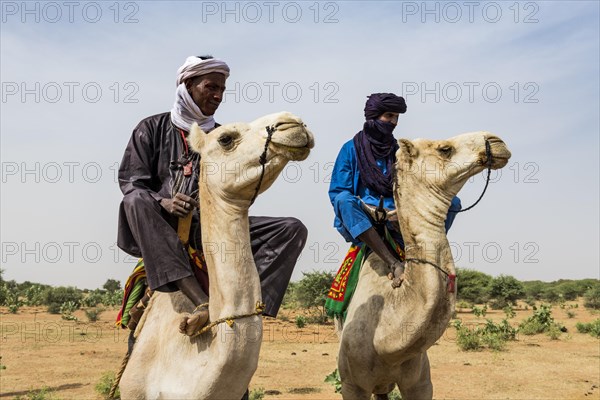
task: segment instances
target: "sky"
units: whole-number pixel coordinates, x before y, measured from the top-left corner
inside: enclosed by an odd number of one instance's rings
[[[189,55],[211,54],[226,61],[232,69],[223,101],[214,118],[221,123],[253,120],[263,115],[286,110],[300,116],[315,135],[316,146],[307,160],[289,164],[272,188],[259,197],[250,210],[251,215],[294,216],[302,220],[309,230],[308,242],[296,266],[292,280],[301,279],[303,272],[337,270],[349,246],[333,227],[333,211],[327,195],[330,176],[339,148],[362,128],[365,97],[374,92],[392,92],[405,97],[408,107],[393,134],[398,138],[445,139],[468,131],[489,131],[503,138],[513,155],[505,169],[495,172],[484,199],[473,210],[459,215],[448,235],[456,265],[496,276],[504,274],[527,280],[600,278],[599,255],[600,10],[598,1],[455,2],[387,1],[272,2],[114,1],[37,2],[1,1],[0,45],[1,105],[0,116],[1,195],[0,199],[3,278],[94,289],[110,278],[124,282],[137,261],[116,248],[117,218],[121,195],[115,175],[134,126],[145,117],[170,110],[174,101],[176,70]],[[486,181],[484,172],[471,179],[458,194],[465,207],[477,199]]]

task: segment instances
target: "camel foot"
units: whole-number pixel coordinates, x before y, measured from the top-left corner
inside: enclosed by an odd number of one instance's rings
[[[209,317],[209,313],[207,308],[204,307],[197,310],[190,314],[186,314],[182,319],[180,323],[179,328],[180,333],[191,336],[205,326],[208,321]]]
[[[392,280],[392,287],[395,288],[400,287],[405,278],[404,272],[405,268],[404,267],[404,263],[397,261],[390,267],[391,271],[388,275],[388,279]]]

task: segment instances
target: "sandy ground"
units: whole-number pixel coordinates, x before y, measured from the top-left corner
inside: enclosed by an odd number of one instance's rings
[[[565,311],[557,307],[553,307],[553,317],[568,328],[568,333],[562,335],[559,340],[552,340],[545,335],[519,336],[517,341],[509,343],[506,351],[463,352],[455,345],[455,328],[449,328],[441,339],[429,351],[435,399],[600,399],[600,340],[576,331],[575,322],[590,322],[600,315],[584,309],[580,303],[574,318],[568,318]],[[22,308],[18,314],[9,314],[5,308],[0,308],[0,398],[15,398],[43,388],[51,390],[53,399],[102,399],[95,391],[95,386],[106,371],[116,371],[126,350],[127,331],[112,328],[116,310],[106,310],[97,323],[65,321],[58,315],[50,315],[41,308]],[[264,337],[258,369],[251,383],[251,389],[264,389],[266,399],[341,399],[331,385],[324,383],[324,377],[335,369],[338,340],[332,325],[308,325],[300,330],[293,323],[295,312],[283,310],[290,322],[265,318]],[[466,311],[457,313],[464,323],[485,322]],[[512,321],[514,326],[531,314],[532,310],[520,310]],[[486,317],[498,322],[504,317],[503,311],[491,311]],[[78,321],[86,321],[83,311],[77,311]]]

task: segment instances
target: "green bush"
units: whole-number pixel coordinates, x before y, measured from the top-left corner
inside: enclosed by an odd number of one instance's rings
[[[307,273],[303,273],[303,278],[294,285],[294,298],[300,306],[307,308],[317,308],[322,316],[326,316],[325,303],[329,289],[334,278],[333,272],[314,271]]]
[[[469,269],[457,268],[457,298],[475,304],[481,304],[487,302],[489,295],[492,278],[491,276],[481,272]]]
[[[95,390],[106,399],[109,399],[109,394],[115,379],[115,372],[109,371],[104,373],[101,377],[99,382],[95,386]],[[118,387],[115,394],[115,398],[119,398],[120,396]]]
[[[77,319],[73,314],[74,311],[77,310],[78,306],[73,302],[70,301],[63,303],[60,308],[60,310],[61,318],[67,320],[77,321]]]
[[[85,314],[89,322],[95,322],[99,320],[100,315],[103,311],[102,309],[94,308],[95,309],[91,309],[85,310]]]
[[[580,296],[584,294],[576,283],[572,281],[567,281],[557,285],[557,289],[562,296],[563,300],[570,301],[576,300]]]
[[[576,324],[576,329],[581,333],[588,333],[594,337],[596,338],[600,338],[600,318],[590,323],[582,323],[580,322]]]
[[[584,295],[584,306],[587,308],[596,309],[596,310],[600,309],[600,284],[596,284],[595,286],[587,290]]]
[[[475,316],[480,317],[485,317],[487,313],[487,307],[485,304],[483,307],[473,306],[472,308],[472,312]]]
[[[13,314],[16,314],[21,306],[23,306],[23,303],[19,298],[18,294],[16,290],[7,290],[5,297],[4,303],[8,308],[9,312]]]
[[[335,393],[340,393],[342,384],[338,369],[335,369],[333,372],[326,376],[325,380],[324,381],[325,383],[329,383],[333,385],[335,390]]]
[[[103,302],[103,292],[97,289],[95,290],[90,292],[84,297],[82,301],[82,305],[86,307],[95,307]]]
[[[542,295],[543,300],[544,300],[550,303],[557,303],[561,299],[561,295],[558,290],[557,288],[551,286],[545,288]]]
[[[543,298],[544,290],[548,284],[538,280],[534,281],[523,282],[524,289],[526,297],[531,301],[535,302],[535,300],[540,300]],[[530,305],[534,305],[529,303],[528,303]]]
[[[52,391],[48,388],[41,388],[43,389],[29,391],[25,397],[19,396],[15,397],[15,400],[54,400],[58,398],[54,396]]]
[[[470,329],[462,324],[458,319],[454,325],[457,331],[457,335],[456,339],[458,347],[463,351],[476,351],[481,350],[482,346],[482,341],[481,336],[477,330],[478,329]]]
[[[112,293],[119,291],[121,289],[121,285],[120,281],[113,279],[108,279],[103,286],[103,287],[107,292]]]
[[[61,307],[64,303],[70,302],[74,303],[76,309],[80,308],[83,295],[80,290],[74,287],[57,287],[55,288],[49,288],[45,291],[43,296],[44,300],[44,304],[48,307],[48,312],[59,315]]]
[[[535,310],[533,315],[522,322],[519,326],[519,333],[527,335],[533,335],[546,332],[557,329],[561,331],[566,331],[566,329],[561,325],[555,322],[553,316],[552,318],[551,306],[543,304],[536,310]]]
[[[108,307],[114,307],[121,306],[123,299],[123,294],[124,296],[123,290],[120,289],[113,292],[106,292],[102,297],[102,304]]]
[[[525,293],[523,284],[514,277],[506,275],[500,275],[492,280],[490,290],[491,297],[495,299],[497,303],[498,309],[502,309],[509,304],[515,304],[517,299],[523,298]]]
[[[44,302],[44,294],[48,287],[47,285],[32,284],[24,290],[26,301],[25,299],[25,304],[29,306],[41,306]]]
[[[306,326],[306,319],[304,316],[300,315],[298,315],[295,320],[295,323],[298,328],[302,328]]]
[[[257,388],[250,391],[249,396],[249,400],[263,400],[265,395],[265,393],[264,388],[260,387],[261,388]]]

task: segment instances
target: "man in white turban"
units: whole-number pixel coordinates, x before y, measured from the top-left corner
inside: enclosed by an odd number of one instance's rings
[[[201,250],[198,204],[195,198],[198,189],[199,155],[188,150],[186,138],[193,122],[198,123],[206,133],[218,126],[213,117],[221,102],[230,70],[226,63],[211,56],[190,56],[178,70],[175,102],[171,111],[149,117],[141,121],[134,130],[119,168],[119,183],[124,196],[119,212],[118,247],[136,257],[141,257],[149,289],[161,291],[182,291],[196,306],[208,302],[206,269],[200,263],[201,257],[195,249]],[[266,316],[276,316],[296,262],[306,242],[307,230],[299,220],[292,218],[250,217],[251,246],[260,277]],[[190,335],[207,323],[209,317],[207,308],[197,307],[193,314],[182,316],[180,332]],[[185,217],[192,212],[192,222],[188,249],[180,240],[177,233],[179,219]]]

